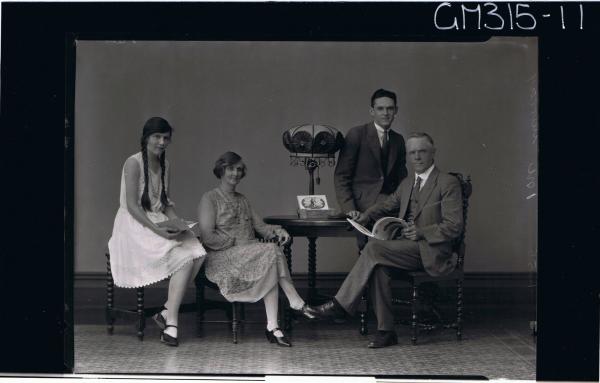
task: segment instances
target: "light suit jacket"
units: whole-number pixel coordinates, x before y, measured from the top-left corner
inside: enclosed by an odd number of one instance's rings
[[[456,265],[456,257],[452,251],[453,242],[459,237],[463,229],[463,213],[462,192],[460,183],[456,177],[439,171],[435,166],[419,193],[418,206],[414,215],[415,226],[422,231],[424,239],[418,240],[420,254],[424,268],[430,275],[435,276],[448,274],[454,270]],[[395,192],[384,201],[368,209],[365,213],[370,219],[374,221],[389,214],[399,208],[399,218],[405,218],[410,199],[411,190],[415,181],[414,174],[403,180]]]
[[[389,154],[386,174],[382,171],[381,152],[381,147],[374,122],[349,129],[345,139],[345,143],[340,152],[334,174],[334,182],[337,200],[342,211],[347,212],[354,210],[363,211],[375,204],[377,197],[381,193],[384,182],[384,176],[391,184],[391,190],[394,190],[407,175],[405,143],[402,135],[393,131],[389,131]]]

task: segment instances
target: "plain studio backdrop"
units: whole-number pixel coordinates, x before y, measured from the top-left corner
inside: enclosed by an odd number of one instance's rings
[[[392,128],[406,137],[410,131],[425,131],[433,137],[437,146],[436,162],[443,171],[457,171],[472,177],[473,189],[469,210],[465,272],[536,272],[537,239],[537,38],[509,37],[474,43],[438,42],[268,42],[166,41],[78,41],[76,49],[75,161],[75,273],[105,272],[104,252],[118,207],[122,166],[127,157],[137,152],[143,123],[151,116],[165,117],[175,129],[173,140],[166,153],[172,167],[171,196],[181,217],[196,220],[196,209],[203,193],[219,184],[212,171],[216,158],[228,149],[242,155],[249,171],[237,189],[248,197],[255,210],[262,216],[296,213],[296,195],[308,194],[308,173],[304,168],[290,166],[289,154],[281,142],[284,130],[303,124],[326,124],[346,134],[351,127],[369,122],[370,95],[380,87],[397,92],[399,110]],[[358,256],[354,238],[322,238],[317,241],[317,272],[348,272]],[[315,194],[325,194],[331,207],[337,207],[333,183],[333,168],[322,166]],[[293,272],[307,272],[307,239],[296,238],[293,245]]]

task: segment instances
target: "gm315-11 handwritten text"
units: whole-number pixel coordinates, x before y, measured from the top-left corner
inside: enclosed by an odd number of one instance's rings
[[[528,4],[522,3],[504,3],[498,4],[491,2],[481,3],[457,3],[443,2],[436,7],[434,14],[434,25],[439,30],[491,30],[495,31],[510,30],[519,30],[530,31],[534,30],[543,22],[551,23],[562,30],[571,29],[583,30],[584,13],[582,4],[553,5],[544,7],[544,12],[537,11]]]

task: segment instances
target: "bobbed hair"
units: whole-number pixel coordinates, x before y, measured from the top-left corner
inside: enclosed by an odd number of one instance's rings
[[[238,155],[238,154],[234,152],[228,151],[220,156],[216,161],[213,169],[213,173],[219,180],[223,176],[227,167],[238,163],[242,161],[242,157]],[[247,169],[246,170],[246,165],[242,163],[243,165],[243,172],[241,178],[245,177]]]

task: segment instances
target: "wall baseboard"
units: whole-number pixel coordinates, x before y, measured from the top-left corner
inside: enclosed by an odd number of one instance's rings
[[[465,274],[464,290],[465,304],[528,304],[535,305],[536,299],[536,293],[537,273],[519,272],[472,272]],[[105,283],[106,273],[94,272],[82,272],[74,275],[74,290],[75,304],[98,305],[104,305]],[[348,273],[319,273],[317,277],[317,286],[320,292],[334,295]],[[308,275],[304,273],[294,273],[292,277],[296,287],[301,293],[308,289]],[[162,296],[166,293],[167,281],[165,280],[146,288],[148,294],[152,296]],[[440,284],[441,291],[444,296],[452,295],[454,290],[454,284]],[[394,287],[398,294],[408,294],[408,286],[399,281]]]
[[[537,279],[537,272],[465,272],[465,281],[485,281],[489,282],[512,281],[528,281]],[[81,281],[105,280],[106,276],[106,272],[78,272],[74,274],[75,285],[76,284]],[[317,275],[318,281],[323,281],[332,280],[341,281],[346,277],[347,273],[343,272],[319,272]],[[308,280],[308,273],[293,273],[292,276],[294,280],[300,282]]]

